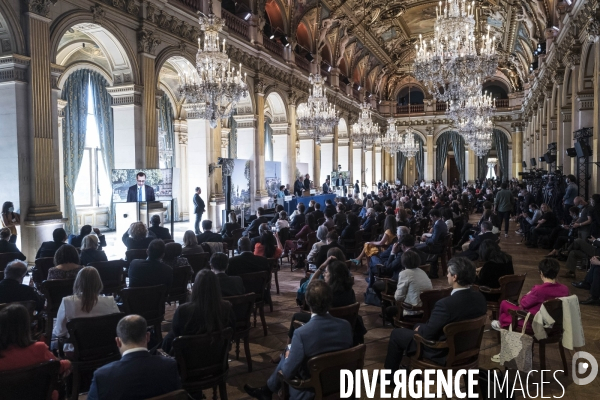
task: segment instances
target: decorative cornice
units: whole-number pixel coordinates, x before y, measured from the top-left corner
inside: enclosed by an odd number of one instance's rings
[[[27,82],[28,76],[27,72],[30,64],[30,58],[28,57],[14,54],[10,56],[0,57],[0,82],[18,81],[19,82]]]
[[[155,36],[153,31],[148,29],[144,27],[139,30],[137,34],[138,44],[138,52],[141,52],[149,54],[154,55],[155,50],[158,45],[161,44],[161,39],[157,36]]]
[[[116,106],[135,105],[142,105],[142,94],[144,89],[140,86],[132,84],[127,85],[121,85],[117,86],[107,87],[107,92],[111,95],[112,99],[111,105],[114,107]]]
[[[29,13],[30,12],[44,17],[48,17],[50,10],[49,9],[51,5],[55,4],[57,0],[52,1],[50,0],[29,0],[27,5]]]

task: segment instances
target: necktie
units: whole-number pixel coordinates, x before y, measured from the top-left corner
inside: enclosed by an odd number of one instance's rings
[[[142,188],[138,187],[138,201],[140,201],[141,203],[142,199],[142,194],[141,189]]]

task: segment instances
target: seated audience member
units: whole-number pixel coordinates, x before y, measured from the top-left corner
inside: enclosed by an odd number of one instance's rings
[[[233,236],[233,231],[241,228],[237,220],[237,216],[235,212],[231,211],[229,214],[228,218],[228,222],[227,222],[222,226],[221,235],[223,238],[232,238]]]
[[[531,231],[532,233],[527,244],[526,244],[528,248],[537,248],[540,237],[545,235],[549,235],[557,225],[558,223],[556,216],[553,212],[551,208],[545,202],[541,206],[542,216],[535,227]]]
[[[295,251],[304,249],[306,245],[308,238],[308,234],[312,233],[317,229],[313,214],[308,214],[305,219],[305,223],[301,230],[294,236],[294,240],[287,240],[284,245],[284,253],[286,254],[290,251],[295,250]]]
[[[319,241],[313,244],[312,248],[307,256],[306,260],[309,264],[309,268],[316,271],[317,267],[314,263],[319,250],[322,246],[327,244],[326,239],[328,233],[328,229],[322,225],[318,227],[316,236]]]
[[[326,199],[328,200],[325,200],[325,209],[324,211],[326,214],[329,209],[332,213],[332,217],[336,212],[336,209],[333,203],[330,199]]]
[[[154,234],[148,231],[144,223],[140,222],[133,222],[129,228],[122,236],[122,240],[128,250],[135,250],[140,249],[144,250],[148,248],[149,244],[155,239]]]
[[[147,331],[147,324],[145,319],[138,315],[129,315],[118,321],[116,342],[121,354],[121,359],[101,367],[95,371],[87,398],[89,400],[140,400],[155,397],[181,389],[181,381],[179,376],[177,363],[175,359],[158,355],[151,355],[146,349],[151,336]]]
[[[245,288],[242,279],[238,276],[230,276],[226,274],[226,272],[228,265],[228,256],[223,253],[216,253],[211,256],[210,263],[209,261],[211,269],[216,275],[221,290],[221,294],[223,297],[236,296],[245,294]]]
[[[592,208],[582,197],[578,196],[575,199],[575,206],[570,208],[569,211],[571,221],[572,221],[570,225],[560,225],[555,228],[550,235],[548,241],[552,245],[553,249],[546,257],[557,257],[566,244],[575,237],[585,240],[589,237],[593,226],[592,217]]]
[[[305,213],[307,214],[311,213],[315,211],[315,204],[316,204],[315,200],[310,200],[309,203],[308,207],[306,208]]]
[[[148,229],[148,231],[152,232],[158,240],[159,239],[172,239],[171,235],[168,228],[162,227],[160,226],[161,222],[160,216],[158,215],[153,215],[150,221],[151,225]]]
[[[368,233],[371,231],[372,226],[376,224],[377,223],[376,218],[376,213],[374,209],[372,208],[368,208],[366,212],[365,219],[360,228],[362,230]]]
[[[198,244],[196,236],[192,230],[187,230],[184,234],[183,239],[183,243],[184,247],[182,249],[182,255],[194,254],[205,253],[204,249]]]
[[[39,295],[34,288],[23,284],[23,279],[27,272],[27,265],[23,262],[19,260],[15,260],[8,263],[4,271],[4,279],[0,281],[0,304],[7,303],[29,301],[34,301],[36,304],[36,310],[41,311],[44,307],[45,300],[43,296]]]
[[[165,253],[162,260],[163,262],[172,268],[176,268],[183,267],[190,268],[191,272],[191,267],[186,257],[181,257],[182,253],[182,248],[181,244],[177,243],[167,243],[165,246]]]
[[[323,245],[319,250],[316,257],[315,263],[316,267],[322,265],[328,257],[327,254],[330,249],[334,248],[338,248],[343,251],[342,247],[338,244],[338,235],[335,230],[327,233],[326,240],[327,244]]]
[[[307,216],[305,213],[305,207],[303,203],[299,203],[296,210],[290,218],[290,229],[297,230],[295,231],[301,230],[306,223]],[[316,224],[316,219],[314,223]],[[312,213],[313,217],[314,220],[314,216]]]
[[[162,261],[165,251],[165,244],[161,239],[156,239],[150,242],[147,251],[147,259],[144,260],[140,259],[132,260],[128,269],[129,287],[147,287],[161,285],[166,286],[168,291],[172,283],[173,277],[172,268]]]
[[[83,266],[87,265],[92,262],[103,261],[109,261],[104,251],[98,249],[99,245],[98,237],[93,234],[88,234],[83,240],[81,247],[81,251],[79,255],[79,264]]]
[[[580,301],[580,304],[587,305],[600,305],[600,258],[595,256],[590,259],[590,268],[585,277],[583,281],[579,282],[572,282],[573,286],[577,288],[588,290],[590,291],[590,297],[584,301]]]
[[[216,242],[221,243],[223,239],[221,235],[217,233],[212,232],[212,220],[203,220],[202,225],[203,233],[196,236],[197,242],[199,245],[203,243],[212,242]]]
[[[162,348],[165,352],[170,353],[172,348],[172,342],[174,338],[184,335],[193,335],[208,334],[221,331],[228,327],[235,328],[235,316],[232,310],[231,304],[227,301],[223,300],[222,291],[218,275],[208,270],[204,269],[197,274],[192,289],[191,301],[180,305],[174,312],[171,328],[171,332],[163,339]]]
[[[36,341],[32,339],[29,312],[22,304],[11,304],[0,311],[0,372],[15,370],[32,366],[56,359],[54,355],[43,341]],[[69,374],[71,370],[71,363],[67,360],[60,360],[60,367],[59,372],[63,377]],[[53,391],[51,398],[54,400],[59,400],[59,392]]]
[[[285,211],[281,211],[275,216],[279,219],[275,222],[275,231],[278,232],[282,229],[286,228],[290,229],[290,225],[287,219],[287,214]]]
[[[333,220],[333,216],[335,215],[333,211],[329,210],[326,209],[325,214],[325,220],[322,225],[324,226],[330,231],[334,229],[335,229],[335,224]]]
[[[101,247],[106,247],[107,245],[105,240],[105,236],[101,234],[100,230],[97,228],[93,229],[91,225],[85,225],[81,227],[79,235],[68,235],[67,243],[77,248],[81,248],[84,238],[93,232],[97,235]]]
[[[404,234],[399,236],[399,240],[392,247],[391,254],[381,269],[382,277],[388,277],[397,282],[399,273],[404,269],[403,263],[401,258],[403,253],[406,251],[411,250],[419,255],[420,259],[420,265],[426,265],[427,255],[415,248],[415,237],[409,234]],[[373,287],[376,292],[381,292],[385,287],[385,282],[381,280],[377,281],[374,277],[378,270],[376,265],[369,269],[369,280],[368,278],[369,287]],[[402,228],[406,229],[406,227],[398,227],[398,233]]]
[[[481,229],[479,234],[474,237],[471,241],[463,245],[464,252],[459,256],[468,258],[473,261],[477,260],[479,256],[479,248],[483,242],[483,241],[488,240],[494,241],[499,240],[497,236],[491,232],[493,227],[491,222],[487,221],[483,221],[480,227]]]
[[[315,203],[314,207],[314,211],[312,213],[315,219],[315,221],[319,221],[321,219],[325,218],[324,212],[321,209],[321,204],[319,203]]]
[[[446,239],[448,232],[447,226],[441,219],[441,215],[439,211],[434,209],[428,213],[433,225],[431,237],[424,235],[421,237],[422,243],[416,246],[417,249],[429,255],[439,255],[444,249]],[[429,277],[436,280],[438,276],[437,258],[436,257],[432,263],[432,268]]]
[[[386,264],[390,257],[393,248],[393,244],[390,244],[389,246],[379,253],[378,253],[368,258],[368,265],[370,269],[376,270],[376,264]],[[405,226],[397,226],[396,231],[396,238],[393,239],[392,243],[396,243],[404,236],[410,234],[409,228]]]
[[[282,205],[278,204],[275,207],[275,213],[273,217],[270,221],[270,225],[275,225],[278,220],[279,220],[281,211],[284,211],[284,207]]]
[[[511,256],[501,250],[495,240],[484,240],[479,248],[479,259],[484,262],[482,267],[477,268],[477,275],[475,283],[480,286],[485,286],[491,288],[500,288],[499,280],[502,276],[514,274],[514,270]],[[487,301],[497,301],[500,295],[489,294],[483,293]]]
[[[453,288],[451,295],[436,302],[428,323],[417,325],[415,329],[399,328],[392,331],[388,345],[384,368],[394,371],[403,368],[401,362],[405,352],[409,357],[416,352],[416,344],[413,335],[418,334],[426,340],[437,341],[444,340],[444,327],[451,323],[477,318],[486,314],[487,310],[486,300],[481,293],[470,290],[470,286],[474,283],[476,274],[475,267],[472,261],[462,257],[455,257],[448,261],[448,272],[447,276],[448,282]],[[444,364],[448,352],[447,349],[432,349],[425,347],[424,352],[425,357],[439,364]]]
[[[49,269],[48,272],[47,280],[64,279],[74,279],[82,268],[80,263],[79,254],[74,246],[65,244],[57,250],[54,256],[54,263],[55,267]]]
[[[237,276],[249,273],[265,271],[269,271],[270,267],[266,258],[261,256],[254,255],[251,249],[251,241],[247,237],[243,237],[238,240],[238,255],[229,259],[229,264],[226,271],[227,275],[232,276]]]
[[[380,241],[373,241],[365,243],[362,251],[356,259],[351,259],[351,261],[358,265],[362,264],[362,260],[380,253],[383,247],[388,248],[396,238],[397,224],[395,217],[391,215],[388,215],[385,220],[384,227],[384,233]]]
[[[261,232],[259,241],[254,248],[254,255],[258,256],[262,256],[268,258],[273,258],[278,259],[281,255],[283,251],[283,247],[281,243],[277,234],[273,234],[269,229],[268,225],[261,225]]]
[[[18,255],[16,258],[23,261],[26,260],[26,256],[17,248],[16,244],[10,242],[11,234],[10,229],[6,228],[2,228],[0,231],[0,253],[17,253]]]
[[[248,236],[252,235],[253,236],[257,235],[258,233],[259,226],[263,223],[268,223],[268,219],[264,216],[265,212],[263,207],[258,207],[256,211],[256,216],[257,218],[252,221],[248,226],[243,233],[244,236]]]
[[[353,345],[353,337],[350,325],[347,321],[333,317],[328,313],[333,299],[333,291],[330,285],[322,281],[316,280],[309,285],[306,294],[306,301],[313,315],[305,325],[295,330],[290,347],[281,358],[278,366],[268,380],[267,385],[257,388],[245,385],[244,389],[251,397],[259,399],[271,399],[273,393],[277,393],[281,387],[281,383],[277,372],[282,371],[284,378],[291,379],[297,377],[301,379],[307,379],[311,376],[306,366],[306,361],[310,358],[320,354],[347,349]],[[308,398],[311,394],[290,388],[290,399]]]
[[[58,228],[53,231],[53,241],[43,242],[41,246],[38,250],[35,258],[54,257],[54,255],[58,249],[65,244],[67,237],[66,231],[62,228]]]
[[[491,325],[493,329],[498,330],[507,328],[512,323],[512,318],[508,311],[509,309],[526,311],[532,314],[528,325],[530,325],[534,315],[539,311],[544,301],[556,298],[569,296],[569,291],[568,287],[555,281],[561,268],[557,260],[545,258],[539,262],[538,267],[541,279],[543,283],[540,285],[536,285],[526,294],[519,300],[519,307],[505,300],[500,304],[499,319],[492,321]],[[522,327],[523,320],[519,320],[519,328]]]
[[[346,215],[347,223],[340,236],[340,239],[349,240],[354,240],[357,232],[360,230],[359,218],[354,213],[350,213]]]
[[[103,286],[98,270],[93,267],[84,267],[78,273],[73,286],[73,295],[69,296],[63,298],[56,317],[56,322],[53,328],[52,336],[56,338],[68,338],[67,322],[75,318],[87,318],[107,315],[121,312],[112,296],[100,296]],[[73,346],[69,343],[65,343],[63,347],[64,351],[73,351]]]
[[[516,231],[516,233],[528,237],[531,232],[532,228],[536,226],[539,220],[542,216],[542,212],[535,203],[528,203],[528,210],[524,210],[521,215],[520,222],[520,230]]]

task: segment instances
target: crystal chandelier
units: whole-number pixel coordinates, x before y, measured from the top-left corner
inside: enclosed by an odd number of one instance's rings
[[[416,155],[420,148],[420,147],[415,138],[416,134],[414,129],[409,125],[406,129],[400,149],[400,151],[404,154],[406,158],[411,159]]]
[[[179,94],[189,103],[194,104],[194,110],[200,112],[200,118],[208,120],[212,129],[217,126],[218,120],[230,117],[233,113],[237,102],[248,95],[246,79],[246,74],[242,79],[241,70],[241,62],[238,70],[232,67],[225,50],[225,38],[222,43],[222,50],[220,50],[219,35],[224,25],[224,20],[215,16],[212,10],[212,1],[209,1],[209,16],[200,13],[199,22],[200,28],[204,33],[203,47],[200,36],[198,40],[198,50],[196,58],[196,64],[197,74],[184,74],[183,79],[180,74],[180,85],[178,89]]]
[[[466,130],[461,130],[460,133],[465,139],[466,144],[474,150],[478,157],[483,157],[488,153],[492,146],[493,124],[491,118],[483,118],[479,117],[475,119],[474,124],[469,126]]]
[[[325,92],[324,83],[326,79],[319,74],[315,75],[311,74],[308,79],[313,86],[309,92],[309,96],[306,109],[299,109],[297,119],[301,129],[307,130],[309,137],[315,140],[316,145],[320,145],[321,137],[329,134],[339,121],[334,105],[329,104]]]
[[[486,90],[485,94],[480,92],[477,94],[461,100],[452,100],[448,103],[447,114],[450,119],[455,122],[462,121],[474,121],[477,117],[488,118],[492,117],[496,110],[495,99],[492,98],[491,94],[488,95]]]
[[[387,120],[388,126],[387,131],[385,136],[381,140],[382,147],[390,154],[393,156],[400,151],[402,143],[402,137],[397,129],[394,118],[390,118]]]
[[[364,152],[367,152],[368,148],[374,145],[379,137],[379,125],[373,122],[371,116],[371,107],[369,103],[362,102],[360,115],[357,122],[352,125],[352,139],[356,142],[361,142],[361,147]]]
[[[429,44],[420,36],[420,40],[416,47],[416,54],[414,65],[416,78],[424,83],[429,92],[433,94],[437,101],[446,101],[464,99],[474,95],[480,90],[479,82],[483,82],[485,78],[494,74],[497,68],[498,60],[495,51],[495,37],[490,36],[489,25],[487,34],[481,36],[479,54],[477,50],[477,42],[475,35],[474,0],[470,5],[464,0],[446,0],[445,6],[436,7],[437,18],[434,24],[434,35]]]

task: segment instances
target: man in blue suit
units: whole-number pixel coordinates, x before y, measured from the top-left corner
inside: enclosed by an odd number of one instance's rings
[[[182,385],[178,372],[177,363],[174,359],[161,356],[151,356],[147,349],[147,344],[150,338],[145,319],[138,315],[129,315],[120,320],[117,326],[117,333],[116,342],[122,356],[121,360],[113,362],[100,368],[95,371],[88,396],[88,400],[128,400],[145,399],[162,395],[180,389]]]
[[[430,274],[431,279],[438,279],[437,263],[438,255],[444,251],[444,246],[446,238],[448,234],[448,229],[446,223],[441,218],[441,214],[439,210],[433,209],[428,213],[433,225],[433,230],[430,237],[423,235],[421,239],[424,242],[414,247],[415,248],[429,255],[432,263],[432,266]]]
[[[252,397],[263,400],[272,398],[272,394],[280,389],[282,383],[278,378],[278,372],[282,371],[283,376],[288,379],[296,377],[307,379],[311,376],[306,365],[307,360],[320,354],[348,349],[353,346],[353,336],[350,324],[345,320],[332,317],[328,312],[333,299],[333,293],[331,287],[322,280],[312,281],[308,286],[306,294],[306,302],[309,306],[312,314],[310,321],[294,331],[292,341],[278,366],[268,380],[266,386],[255,388],[248,385],[244,386],[245,391]],[[308,400],[314,398],[314,392],[296,390],[290,387],[290,399],[295,400]]]

